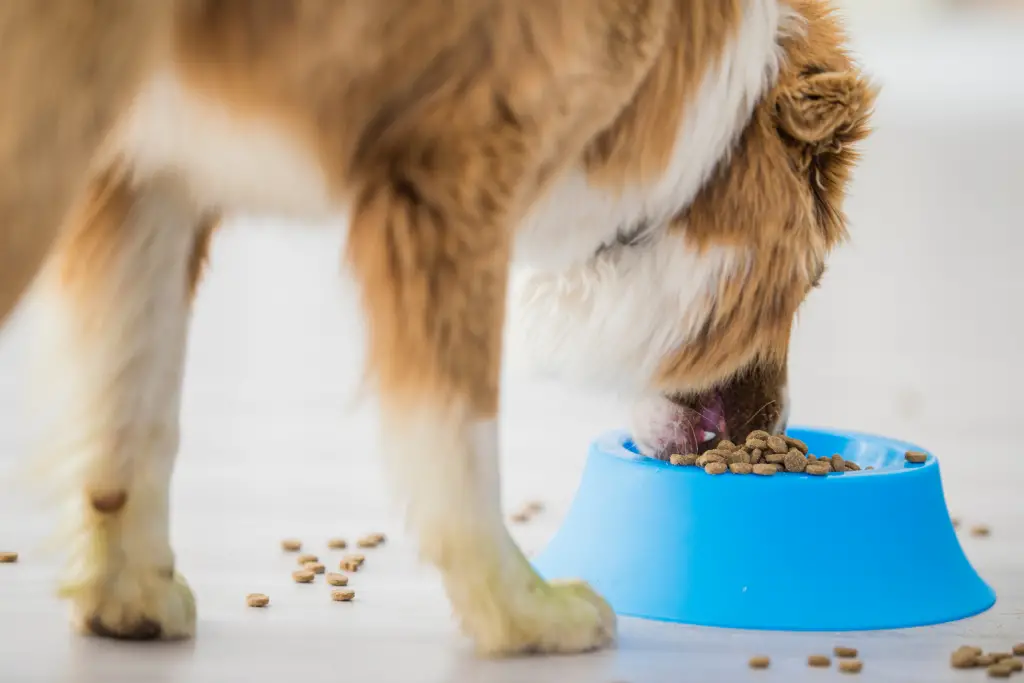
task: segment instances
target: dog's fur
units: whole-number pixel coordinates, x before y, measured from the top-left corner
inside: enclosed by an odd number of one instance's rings
[[[0,3],[0,322],[48,257],[38,284],[50,325],[51,363],[67,393],[66,432],[76,535],[66,588],[80,629],[119,638],[185,637],[194,631],[193,597],[175,570],[168,534],[168,487],[178,442],[178,410],[189,306],[220,214],[240,209],[283,212],[298,218],[348,217],[347,259],[361,283],[371,338],[371,368],[384,415],[382,445],[425,557],[438,566],[459,619],[483,653],[576,652],[606,645],[614,636],[614,616],[601,599],[583,584],[548,585],[535,574],[502,525],[497,464],[498,387],[506,298],[511,300],[512,337],[530,361],[560,375],[634,394],[636,443],[648,454],[660,458],[760,428],[783,429],[787,410],[785,360],[794,312],[822,274],[827,253],[845,234],[842,201],[858,141],[866,135],[874,92],[847,55],[837,21],[823,0],[153,0],[40,1]]]

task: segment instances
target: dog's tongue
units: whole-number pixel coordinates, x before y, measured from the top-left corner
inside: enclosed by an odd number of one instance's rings
[[[722,439],[729,438],[725,418],[724,402],[719,392],[712,391],[700,395],[694,403],[693,407],[699,416],[697,426],[699,430],[703,430],[704,434],[702,441],[701,448],[706,450]]]

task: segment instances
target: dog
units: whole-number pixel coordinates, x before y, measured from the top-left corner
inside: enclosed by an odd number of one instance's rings
[[[177,572],[168,532],[168,490],[179,438],[178,418],[189,311],[220,216],[236,210],[273,212],[301,219],[347,219],[346,261],[360,283],[369,331],[369,372],[382,409],[381,447],[423,557],[439,568],[456,617],[484,655],[585,652],[613,643],[616,618],[601,597],[581,582],[546,583],[535,573],[502,524],[497,466],[499,374],[506,316],[512,345],[539,371],[634,396],[633,433],[640,451],[662,460],[762,429],[780,433],[787,417],[786,360],[793,315],[821,278],[829,252],[846,236],[843,200],[861,140],[868,134],[875,89],[846,51],[844,33],[827,0],[93,0],[81,2],[48,1],[0,4],[0,322],[33,282],[50,324],[50,361],[69,397],[61,428],[66,443],[72,556],[62,588],[81,632],[122,639],[169,639],[193,636],[196,618],[192,593]]]

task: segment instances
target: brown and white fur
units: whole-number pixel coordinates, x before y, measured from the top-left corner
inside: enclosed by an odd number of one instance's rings
[[[582,583],[548,584],[536,575],[502,524],[498,483],[498,389],[506,299],[511,300],[511,338],[540,369],[636,396],[635,437],[643,451],[658,458],[758,428],[782,429],[787,411],[785,361],[792,318],[845,229],[841,205],[857,142],[866,134],[873,92],[844,51],[842,34],[825,0],[126,0],[0,3],[0,321],[49,258],[37,284],[47,313],[49,360],[64,389],[60,438],[74,540],[66,587],[79,629],[120,638],[188,637],[196,628],[192,593],[175,571],[168,535],[168,490],[179,437],[178,416],[189,311],[211,235],[223,213],[241,210],[347,222],[347,260],[361,284],[370,333],[370,367],[383,413],[382,448],[424,557],[439,568],[458,618],[481,652],[584,652],[612,641],[615,619],[603,600]]]

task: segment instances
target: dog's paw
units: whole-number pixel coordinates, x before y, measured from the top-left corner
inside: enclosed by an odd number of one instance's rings
[[[565,581],[546,583],[538,578],[536,583],[515,596],[507,596],[506,613],[492,616],[490,627],[473,634],[479,651],[486,656],[505,656],[523,654],[557,653],[562,654],[586,652],[608,646],[615,641],[616,625],[615,614],[605,600],[585,583],[580,581]]]
[[[72,626],[80,633],[123,640],[173,640],[193,637],[195,631],[196,613],[193,594],[183,577],[176,572],[147,567],[138,569],[124,568],[114,575],[100,576],[84,581],[70,580],[61,587],[61,594],[72,602]]]

